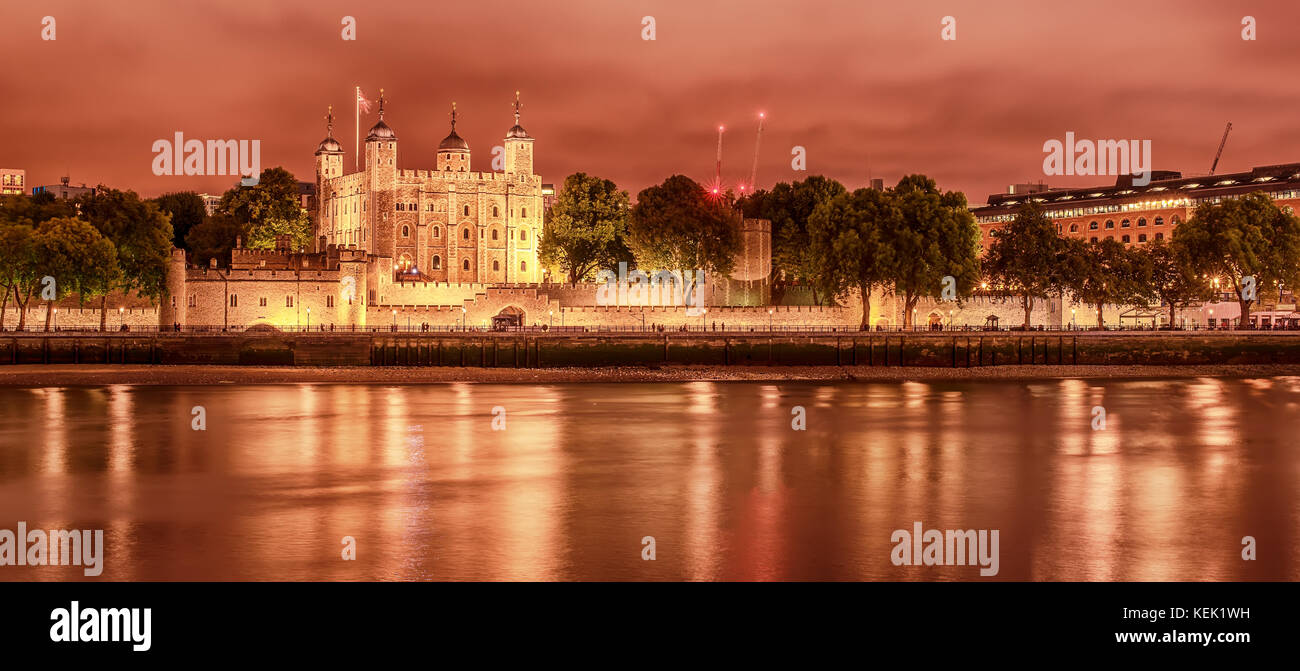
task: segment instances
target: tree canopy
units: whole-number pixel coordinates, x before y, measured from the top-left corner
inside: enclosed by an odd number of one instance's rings
[[[1030,328],[1032,308],[1036,299],[1045,299],[1053,295],[1059,295],[1066,285],[1064,280],[1066,244],[1058,234],[1052,221],[1036,205],[1024,204],[1005,227],[993,232],[993,240],[983,259],[983,270],[986,278],[1021,297],[1025,317],[1024,328]]]
[[[612,181],[579,173],[567,177],[554,203],[546,212],[539,252],[541,262],[547,266],[558,266],[565,274],[570,283],[584,280],[600,269],[613,268],[621,261],[629,261],[633,258],[627,242],[630,213],[628,192],[620,190]]]
[[[954,278],[954,300],[969,295],[979,278],[978,240],[980,230],[968,208],[965,196],[962,192],[940,192],[934,180],[920,174],[903,177],[896,187],[885,193],[897,215],[886,220],[889,224],[884,231],[884,241],[891,251],[888,278],[896,293],[904,296],[904,326],[912,326],[913,310],[921,297],[943,298],[945,276]]]
[[[885,241],[886,231],[897,224],[899,215],[889,196],[883,192],[870,189],[859,189],[851,193],[842,193],[817,206],[808,221],[809,241],[816,263],[813,273],[815,283],[829,295],[843,297],[851,290],[859,291],[862,308],[861,329],[870,326],[870,296],[874,289],[886,285],[893,253]]]
[[[814,278],[819,264],[811,245],[808,221],[817,206],[848,191],[840,182],[821,176],[811,176],[802,181],[791,183],[778,183],[769,191],[760,189],[742,201],[746,217],[771,220],[772,274],[773,292],[778,295],[786,280],[809,284],[814,290],[814,302],[822,304]]]
[[[734,222],[739,215],[732,212],[726,199],[711,199],[698,183],[683,175],[673,175],[660,184],[647,188],[638,194],[629,225],[628,243],[640,267],[675,270],[700,270],[725,276],[731,272],[735,255],[740,247],[738,229]]]
[[[170,215],[173,229],[173,246],[182,249],[186,249],[186,237],[189,231],[206,220],[207,216],[206,208],[202,198],[196,192],[178,192],[165,194],[152,200],[162,210]]]
[[[277,235],[290,235],[293,249],[306,249],[311,243],[310,218],[300,205],[297,179],[282,167],[263,169],[258,184],[251,186],[239,186],[226,192],[217,208],[217,212],[232,218],[247,232],[246,247],[253,249],[273,249]]]

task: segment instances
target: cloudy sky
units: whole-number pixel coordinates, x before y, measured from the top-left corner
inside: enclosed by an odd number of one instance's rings
[[[1227,120],[1235,124],[1218,172],[1300,160],[1299,3],[1288,0],[1237,2],[1202,0],[1055,1],[595,0],[434,2],[383,0],[227,0],[219,3],[130,0],[36,0],[0,6],[0,167],[25,168],[31,185],[53,183],[64,173],[76,184],[100,182],[150,195],[181,190],[220,192],[233,183],[230,177],[154,176],[152,145],[180,130],[188,139],[261,139],[263,166],[282,165],[306,181],[313,177],[312,151],[325,134],[325,107],[335,105],[335,135],[353,157],[353,86],[374,98],[382,86],[389,100],[386,118],[400,138],[399,162],[404,169],[431,169],[452,100],[461,110],[460,134],[472,145],[475,169],[489,169],[491,151],[511,125],[514,90],[523,91],[523,125],[536,138],[537,170],[550,182],[579,170],[611,179],[633,193],[674,173],[712,179],[717,125],[726,124],[723,173],[729,186],[749,175],[759,110],[767,115],[758,175],[759,187],[821,173],[858,188],[874,176],[891,184],[908,172],[923,172],[979,203],[1014,182],[1046,180],[1053,186],[1112,183],[1114,178],[1044,177],[1043,142],[1072,131],[1083,138],[1152,140],[1155,168],[1206,173]],[[806,147],[808,173],[791,170],[794,146]],[[357,41],[340,39],[344,16],[356,17]],[[940,39],[944,16],[956,18],[956,41]],[[1242,40],[1242,18],[1255,18],[1258,40]],[[44,16],[55,17],[56,40],[41,40]],[[642,40],[644,16],[655,17],[656,40]],[[376,118],[362,116],[362,133]]]

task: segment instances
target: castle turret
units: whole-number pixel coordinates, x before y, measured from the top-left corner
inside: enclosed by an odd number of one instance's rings
[[[327,115],[327,137],[319,144],[315,154],[317,198],[317,211],[312,214],[313,240],[319,240],[320,244],[315,251],[324,251],[323,246],[329,226],[329,194],[326,182],[330,179],[343,176],[343,146],[331,136],[333,122],[332,105]]]
[[[437,151],[436,164],[438,171],[466,172],[470,171],[470,149],[468,143],[456,133],[456,105],[453,101],[450,115],[451,119],[451,131],[440,143]]]
[[[366,165],[365,169],[368,194],[367,213],[361,218],[364,223],[362,230],[363,239],[358,242],[358,249],[370,250],[379,255],[390,256],[394,255],[393,221],[395,209],[395,191],[397,179],[397,136],[384,120],[385,99],[381,88],[379,100],[379,120],[370,130],[365,141]]]
[[[517,90],[514,113],[515,125],[507,132],[505,140],[505,172],[529,176],[533,175],[533,144],[534,140],[520,124],[520,111],[522,107]]]
[[[184,250],[172,248],[165,278],[165,290],[159,308],[159,325],[161,330],[169,330],[175,325],[184,326],[187,322],[188,297],[186,293],[186,259]]]

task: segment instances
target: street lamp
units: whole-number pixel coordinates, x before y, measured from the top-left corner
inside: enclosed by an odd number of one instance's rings
[[[774,310],[773,308],[769,308],[769,332],[773,331],[773,320]]]
[[[548,310],[548,329],[553,328],[553,314],[554,314],[553,310]]]
[[[914,308],[913,310],[911,322],[912,329],[915,330],[917,329],[917,320],[916,322],[918,308]]]
[[[311,308],[307,306],[306,310],[307,316],[307,331],[310,331],[310,320]]]
[[[1074,330],[1076,326],[1075,317],[1076,309],[1072,307],[1071,310],[1071,330]]]
[[[466,330],[465,329],[465,320],[466,308],[462,306],[462,331]]]
[[[393,320],[393,331],[397,330],[396,314],[396,310],[395,309],[391,311]]]
[[[707,331],[707,308],[703,308],[701,313],[702,317],[702,331]]]
[[[119,307],[120,323],[120,327],[124,328],[124,307]]]
[[[57,320],[58,308],[56,307],[57,308],[53,308],[53,317],[54,327],[57,332],[57,328],[58,330]]]

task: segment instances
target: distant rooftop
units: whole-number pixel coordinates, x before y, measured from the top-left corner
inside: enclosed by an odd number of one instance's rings
[[[1152,171],[1150,184],[1143,186],[1133,185],[1133,175],[1119,175],[1114,184],[1094,187],[1046,188],[1044,184],[1025,184],[1011,185],[1007,192],[989,196],[987,205],[979,210],[1014,207],[1026,202],[1045,204],[1082,204],[1089,201],[1110,200],[1134,196],[1152,197],[1177,193],[1194,196],[1227,194],[1255,190],[1264,185],[1291,183],[1300,183],[1300,163],[1283,164],[1257,167],[1245,172],[1185,177],[1178,171]]]

